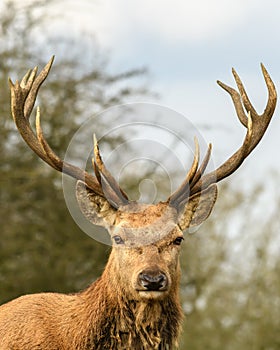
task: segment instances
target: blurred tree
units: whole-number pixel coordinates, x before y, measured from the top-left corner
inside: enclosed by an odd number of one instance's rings
[[[63,291],[74,291],[83,287],[100,274],[109,248],[94,241],[82,233],[71,218],[65,204],[61,187],[61,175],[50,169],[40,161],[21,140],[10,116],[8,76],[20,78],[33,63],[43,66],[49,58],[45,59],[41,49],[48,45],[54,53],[63,45],[66,54],[81,43],[66,40],[58,42],[44,34],[44,42],[40,42],[44,26],[48,18],[48,7],[53,1],[39,0],[26,3],[18,3],[11,1],[5,1],[1,5],[0,30],[0,129],[1,185],[0,199],[1,203],[0,212],[1,237],[0,244],[0,304],[21,294],[44,290]],[[116,74],[112,74],[102,55],[97,53],[94,64],[81,68],[79,56],[65,54],[62,61],[56,63],[48,80],[40,92],[39,100],[42,112],[43,125],[47,135],[51,135],[51,143],[56,152],[62,156],[79,125],[89,116],[87,106],[91,105],[91,114],[96,113],[109,106],[127,101],[131,98],[147,93],[139,80],[145,73],[145,69],[137,69]],[[113,147],[115,140],[107,138],[108,147]],[[97,132],[106,126],[99,124],[95,126]]]
[[[279,221],[278,217],[279,205],[279,198],[266,212],[266,219],[258,213],[253,214],[263,193],[262,187],[255,188],[251,193],[244,191],[237,191],[227,185],[223,185],[214,211],[211,216],[195,235],[188,235],[185,246],[186,252],[182,254],[182,294],[183,306],[186,317],[183,332],[183,337],[180,349],[209,349],[238,350],[247,349],[258,350],[262,349],[269,350],[279,349],[280,339],[279,331],[280,323],[280,279],[279,274],[280,258]]]

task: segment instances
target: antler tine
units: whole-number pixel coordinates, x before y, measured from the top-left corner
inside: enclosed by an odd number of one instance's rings
[[[236,73],[234,69],[233,70],[233,74],[239,91],[242,99],[242,101],[247,112],[249,112],[250,111],[252,119],[260,117],[270,119],[272,116],[276,106],[277,97],[276,94],[276,90],[274,84],[269,75],[266,69],[262,63],[261,67],[264,78],[268,91],[268,99],[267,104],[264,111],[262,115],[258,115],[258,114],[254,108],[248,96],[241,80],[237,73]]]
[[[44,77],[40,74],[36,79],[37,70],[37,66],[31,71],[30,69],[20,82],[16,80],[15,84],[9,79],[11,94],[11,109],[13,118],[18,129],[20,133],[24,140],[35,153],[42,159],[47,163],[52,166],[45,154],[34,132],[31,127],[29,122],[29,118],[31,110],[34,105],[37,95],[38,89],[32,89],[33,84],[37,86],[42,84],[41,78],[45,79],[48,73],[50,68],[46,70],[46,68],[52,62],[53,58],[44,69]],[[33,92],[30,94],[31,90]]]
[[[212,146],[213,145],[209,144],[208,147],[206,154],[198,169],[194,175],[188,186],[188,190],[182,191],[176,202],[177,206],[184,205],[187,198],[193,194],[193,189],[196,184],[201,178],[204,173],[209,162],[211,156]]]
[[[275,86],[273,82],[264,65],[261,62],[261,67],[262,71],[265,81],[268,91],[268,101],[265,109],[262,115],[264,118],[265,116],[270,119],[269,120],[272,118],[274,111],[276,107],[277,99],[277,95]]]
[[[211,155],[212,150],[212,146],[211,142],[208,146],[208,148],[205,156],[201,164],[192,181],[190,185],[191,190],[192,189],[196,183],[197,183],[204,173],[209,162]]]
[[[249,110],[253,119],[257,114],[257,113],[250,100],[247,94],[243,84],[239,76],[235,70],[236,69],[232,68],[232,73],[234,77],[235,81],[239,91],[239,95],[241,98],[243,104],[248,114]],[[246,123],[245,126],[246,128]]]
[[[60,159],[53,151],[44,137],[40,122],[40,108],[37,109],[36,118],[36,126],[37,136],[34,132],[29,123],[29,118],[35,103],[36,98],[40,87],[49,74],[54,58],[53,56],[37,77],[37,67],[27,72],[19,84],[17,80],[14,85],[10,79],[11,99],[11,107],[13,118],[20,133],[26,143],[39,157],[56,170],[67,174],[78,180],[85,182],[85,184],[97,194],[104,196],[102,188],[96,178],[92,175],[83,170]]]
[[[33,109],[39,89],[47,77],[54,61],[54,56],[52,56],[48,63],[45,66],[42,70],[36,78],[36,76],[38,68],[36,66],[34,69],[31,73],[29,78],[27,84],[29,83],[30,85],[29,91],[24,107],[24,113],[25,117],[29,119],[31,113]]]
[[[36,67],[32,70],[28,70],[28,71],[22,79],[20,83],[20,85],[23,89],[24,88],[29,91],[36,77],[38,69],[38,67]]]
[[[95,134],[93,135],[94,147],[94,157],[92,161],[97,178],[105,193],[105,189],[108,195],[108,199],[113,206],[117,207],[121,205],[124,205],[128,203],[128,198],[124,191],[120,187],[115,179],[106,167],[101,157],[97,140]]]
[[[217,83],[229,93],[233,101],[238,117],[242,124],[246,126],[247,132],[242,145],[232,156],[219,167],[216,170],[205,175],[199,180],[191,190],[191,194],[198,192],[207,187],[212,183],[220,181],[231,174],[238,169],[248,155],[250,154],[260,141],[264,134],[269,124],[275,109],[277,100],[277,93],[274,84],[264,66],[262,64],[262,69],[268,92],[268,101],[265,109],[262,115],[257,114],[250,101],[247,95],[241,80],[233,69],[235,79],[240,93],[224,84],[220,82]],[[248,112],[248,116],[246,118],[246,125],[245,122],[245,114],[243,105]]]
[[[247,117],[243,107],[241,97],[239,93],[234,89],[225,84],[218,80],[217,82],[219,86],[221,86],[223,89],[229,93],[232,99],[237,115],[241,123],[246,127],[247,127]]]
[[[195,151],[193,161],[190,169],[188,173],[187,174],[185,179],[181,185],[168,199],[169,204],[172,206],[176,206],[176,204],[180,202],[179,201],[180,197],[184,194],[187,196],[189,192],[189,187],[197,171],[199,163],[200,153],[200,149],[198,141],[196,137],[194,139],[195,147]]]
[[[45,139],[44,136],[41,126],[40,119],[40,107],[38,106],[36,110],[36,117],[35,122],[37,138],[41,146],[45,153],[45,155],[51,164],[52,167],[59,171],[61,171],[62,167],[63,167],[63,163],[60,158],[56,156]]]

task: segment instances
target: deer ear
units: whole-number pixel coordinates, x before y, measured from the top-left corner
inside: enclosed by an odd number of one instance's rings
[[[179,218],[179,225],[182,230],[196,226],[200,224],[207,219],[211,212],[214,206],[217,196],[217,187],[214,183],[207,188],[201,192],[194,195],[190,197],[188,201],[181,211]]]
[[[102,196],[98,195],[88,188],[84,182],[78,181],[76,185],[76,197],[80,208],[85,217],[92,223],[96,225],[101,225],[99,226],[107,227],[114,224],[116,217],[117,210],[111,206],[109,202]]]

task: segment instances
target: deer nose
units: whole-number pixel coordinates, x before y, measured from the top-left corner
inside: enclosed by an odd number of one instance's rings
[[[139,282],[141,286],[145,288],[145,290],[152,291],[163,291],[166,289],[167,285],[167,278],[166,274],[161,271],[155,270],[143,270],[139,275]]]

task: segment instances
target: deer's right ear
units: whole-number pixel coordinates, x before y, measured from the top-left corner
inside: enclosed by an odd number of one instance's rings
[[[85,217],[93,224],[98,225],[105,227],[111,226],[115,223],[117,210],[111,206],[109,202],[102,196],[98,195],[88,188],[84,182],[78,181],[76,185],[76,197],[80,208]]]

